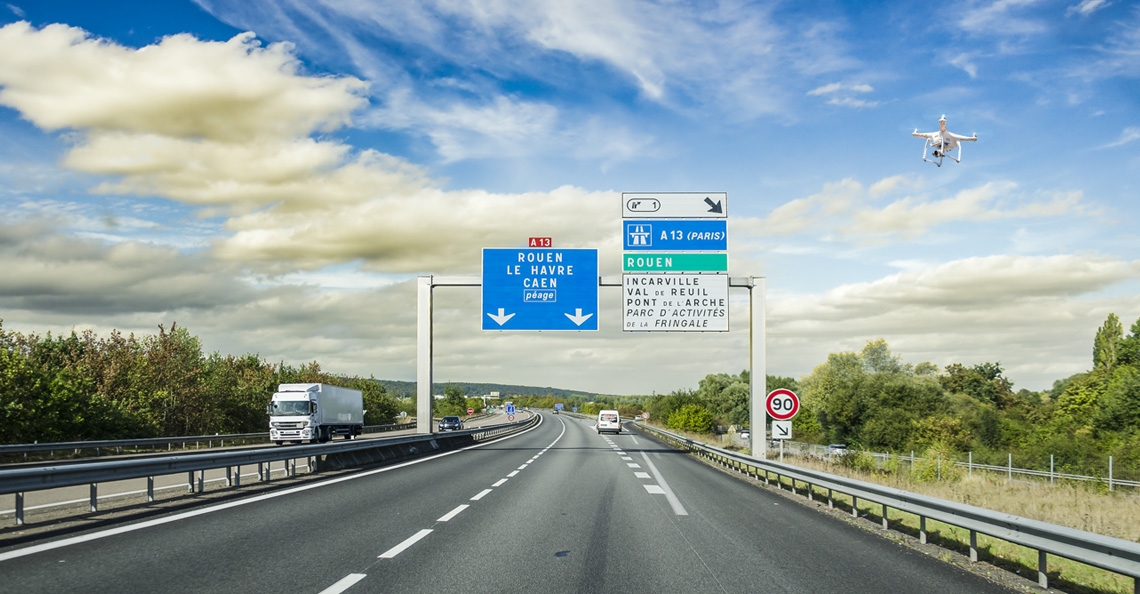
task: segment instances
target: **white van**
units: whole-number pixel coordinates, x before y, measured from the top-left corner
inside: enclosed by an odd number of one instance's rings
[[[621,420],[618,410],[603,410],[599,412],[596,427],[597,431],[600,435],[603,432],[612,432],[619,435],[621,431]]]

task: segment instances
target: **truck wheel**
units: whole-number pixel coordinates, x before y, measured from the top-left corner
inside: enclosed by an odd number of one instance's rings
[[[282,441],[275,441],[275,444],[279,446],[283,445],[284,442]]]
[[[322,427],[319,431],[319,442],[324,443],[328,442],[330,437],[330,432],[328,428]]]

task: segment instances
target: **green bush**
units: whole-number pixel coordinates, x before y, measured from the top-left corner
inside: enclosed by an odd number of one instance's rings
[[[670,414],[668,418],[667,425],[671,428],[679,430],[700,433],[707,433],[711,432],[714,426],[714,419],[712,415],[708,410],[701,406],[696,404],[687,404]]]
[[[916,482],[956,482],[962,479],[962,470],[954,464],[955,459],[953,450],[943,444],[935,444],[921,454],[921,458],[915,461],[912,477]]]
[[[879,470],[873,456],[869,453],[864,451],[848,450],[837,459],[841,466],[861,472],[877,473]]]

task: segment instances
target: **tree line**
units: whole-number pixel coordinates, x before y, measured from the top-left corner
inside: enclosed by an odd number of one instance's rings
[[[0,319],[0,443],[23,443],[261,432],[268,431],[266,405],[279,383],[326,383],[363,391],[366,425],[392,423],[400,409],[399,403],[371,378],[334,376],[321,370],[318,362],[295,366],[269,363],[257,355],[204,355],[199,339],[175,323],[168,329],[160,325],[157,334],[138,337],[114,331],[105,339],[89,331],[62,336],[23,334],[4,330]]]
[[[1049,391],[1015,390],[999,362],[948,365],[942,369],[931,363],[908,364],[892,353],[884,340],[869,341],[860,352],[835,353],[800,380],[768,376],[768,389],[788,387],[801,396],[801,410],[792,422],[795,440],[819,443],[843,443],[871,450],[900,453],[936,451],[949,455],[971,453],[976,463],[1005,465],[1011,453],[1017,466],[1048,469],[1051,455],[1057,471],[1106,475],[1109,455],[1113,457],[1115,477],[1140,479],[1140,319],[1126,333],[1118,317],[1111,313],[1093,339],[1091,370],[1056,381]],[[710,432],[720,425],[749,425],[749,378],[746,370],[737,375],[711,374],[701,380],[696,390],[681,390],[654,398],[646,408],[669,427],[696,432]]]

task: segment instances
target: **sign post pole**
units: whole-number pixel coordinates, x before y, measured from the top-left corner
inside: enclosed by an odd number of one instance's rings
[[[750,377],[751,399],[750,430],[752,444],[751,451],[752,456],[761,459],[765,459],[768,441],[766,435],[768,420],[764,399],[768,392],[766,382],[766,351],[765,347],[766,333],[765,303],[766,295],[766,277],[751,277],[750,300]]]
[[[433,276],[418,276],[417,293],[417,399],[416,432],[420,434],[431,433],[432,409],[432,298]]]

